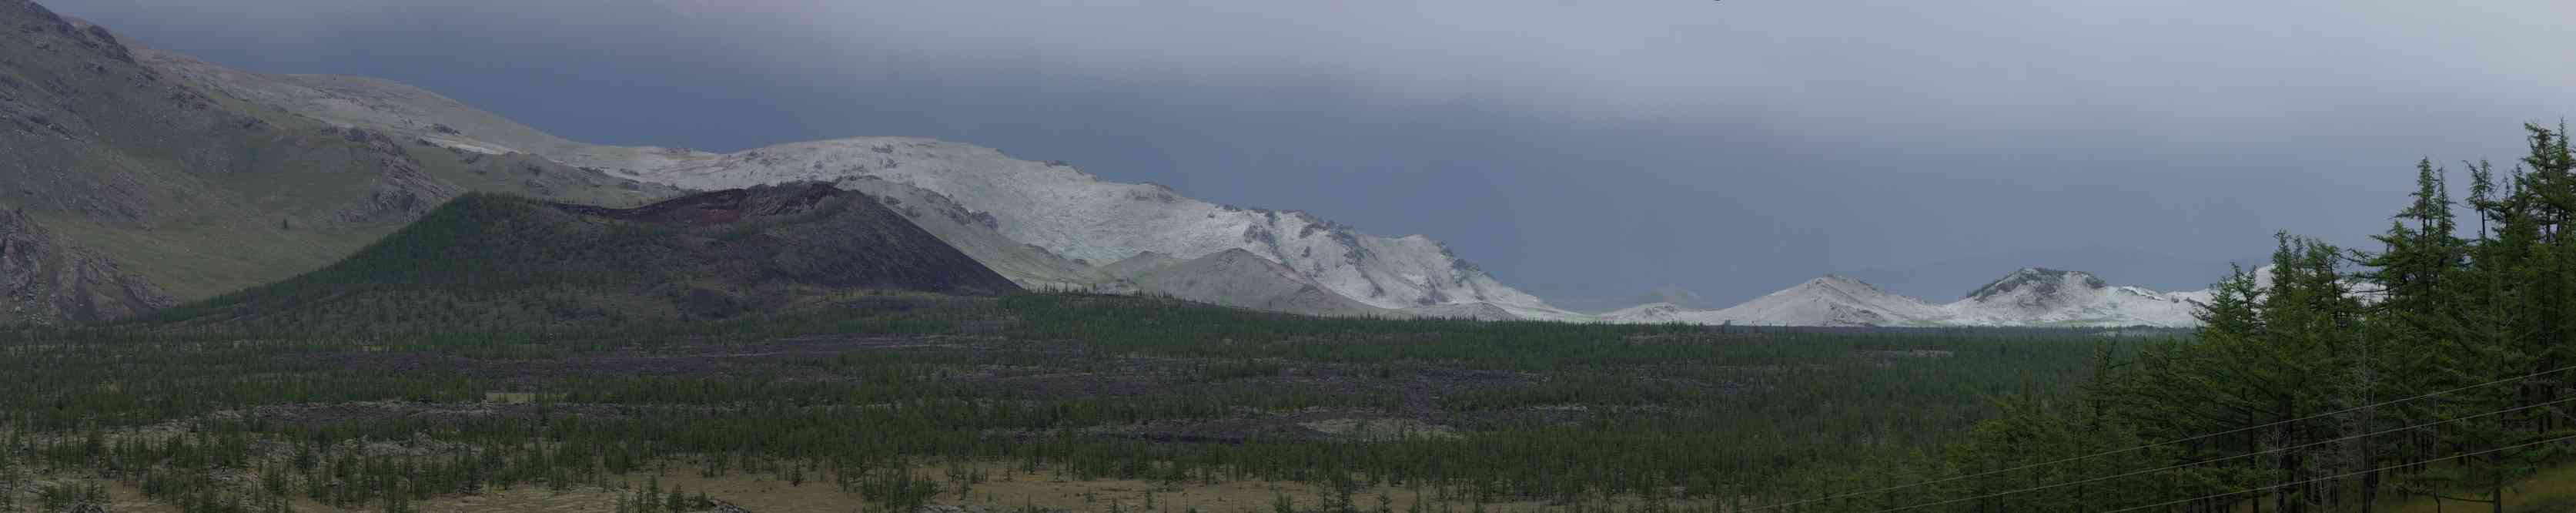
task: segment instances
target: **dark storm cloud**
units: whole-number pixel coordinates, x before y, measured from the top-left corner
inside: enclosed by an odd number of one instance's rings
[[[412,82],[577,140],[735,150],[776,142],[857,135],[925,135],[997,147],[1024,158],[1070,161],[1111,179],[1162,182],[1215,202],[1307,210],[1384,234],[1429,233],[1506,279],[1541,292],[1617,296],[1669,281],[1730,303],[1825,272],[2107,253],[2129,248],[2198,263],[2260,253],[2282,228],[2354,243],[2383,226],[2415,159],[2511,158],[2520,123],[2568,116],[2576,64],[2565,52],[2576,4],[2552,0],[2479,2],[1954,0],[1946,2],[1778,0],[1595,2],[1175,2],[466,1],[455,2],[53,0],[54,8],[110,25],[145,43],[259,71],[371,75]],[[1936,283],[1905,291],[1945,299],[1957,287]],[[2028,261],[2081,270],[2087,262]]]

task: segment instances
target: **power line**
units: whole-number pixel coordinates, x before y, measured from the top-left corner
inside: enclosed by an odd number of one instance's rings
[[[2203,496],[2161,503],[2150,504],[2109,511],[2102,513],[2121,513],[2236,495],[2368,474],[2419,465],[2533,446],[2572,440],[2576,440],[2576,435],[2562,437],[2433,459],[2301,481],[2246,489],[2233,492]]]
[[[2261,455],[2306,448],[2393,433],[2418,429],[2431,426],[2531,409],[2576,401],[2576,397],[2510,408],[2496,411],[2362,434],[2292,446],[2270,449],[2210,460],[2199,461],[2119,474],[2051,484],[1978,496],[1879,510],[1872,513],[1887,513],[2011,495],[2067,486],[2076,485],[2179,469]]]
[[[2420,395],[2254,426],[2239,428],[2150,444],[2074,457],[1897,486],[1827,496],[1741,510],[1747,512],[1770,510],[1805,504],[1887,492],[2029,469],[2181,443],[2241,432],[2266,428],[2432,397],[2460,391],[2529,379],[2576,369],[2576,365],[2522,376],[2444,390]]]

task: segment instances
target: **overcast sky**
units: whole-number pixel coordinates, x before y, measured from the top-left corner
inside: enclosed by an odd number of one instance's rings
[[[424,87],[571,139],[733,151],[781,142],[863,135],[927,136],[995,147],[1025,159],[1067,161],[1112,180],[1160,182],[1211,202],[1309,211],[1382,235],[1428,234],[1511,283],[1544,295],[1621,295],[1672,282],[1728,304],[1829,272],[1911,269],[1937,262],[2025,263],[2083,270],[2093,254],[2136,253],[2158,261],[2209,262],[2262,254],[2277,229],[2361,244],[2411,189],[2412,162],[2517,157],[2521,122],[2554,123],[2576,111],[2576,2],[2545,0],[2458,2],[2347,0],[1780,0],[1212,2],[1153,1],[489,0],[45,0],[57,10],[105,24],[142,43],[256,71],[380,76]],[[2206,282],[2138,269],[2106,279],[2167,288]],[[1966,290],[1936,279],[1899,290],[1947,300]],[[2001,277],[2006,267],[1960,276],[1961,284]]]

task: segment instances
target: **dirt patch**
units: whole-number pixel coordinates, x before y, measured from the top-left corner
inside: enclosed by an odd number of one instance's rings
[[[1299,426],[1341,439],[1367,442],[1390,441],[1418,438],[1458,438],[1457,433],[1451,427],[1405,418],[1391,418],[1345,417],[1299,423]]]

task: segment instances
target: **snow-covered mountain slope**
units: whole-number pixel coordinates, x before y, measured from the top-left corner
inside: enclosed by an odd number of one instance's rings
[[[2020,269],[1973,292],[1966,298],[1944,306],[1953,313],[1944,324],[1986,326],[2136,326],[2187,327],[2199,324],[2193,314],[2200,306],[2191,296],[2159,292],[2137,287],[2113,286],[2088,273],[2032,267]]]
[[[2347,277],[2342,282],[2350,296],[2365,303],[2375,303],[2385,295],[2379,286],[2358,277]],[[2274,279],[2275,265],[2264,265],[2247,272],[2252,275],[2255,291],[2269,291]],[[2167,293],[2171,296],[2195,302],[2205,303],[2213,299],[2216,293],[2215,288]]]
[[[1133,285],[1098,268],[1056,255],[1042,248],[1011,240],[997,231],[992,217],[964,207],[943,195],[922,188],[871,178],[843,180],[838,185],[843,189],[860,191],[879,198],[889,207],[940,239],[1025,288],[1036,290],[1086,290],[1115,293],[1132,292]]]
[[[1688,309],[1663,302],[1643,305],[1599,315],[1604,322],[1726,324],[1789,326],[2137,326],[2186,327],[2198,324],[2192,314],[2198,307],[2194,293],[2163,293],[2136,287],[2113,286],[2088,273],[2024,267],[1952,303],[1935,304],[1893,293],[1847,277],[1828,275],[1723,310]]]
[[[1227,250],[1183,262],[1152,267],[1128,278],[1144,289],[1186,300],[1253,309],[1337,316],[1365,316],[1396,317],[1402,314],[1355,301],[1329,290],[1289,268],[1239,248]]]
[[[653,162],[653,155],[672,151],[660,148],[603,146],[566,140],[423,89],[388,80],[353,76],[263,74],[230,69],[184,55],[148,49],[135,51],[136,60],[189,83],[249,102],[265,105],[337,125],[363,127],[401,135],[400,140],[421,139],[446,147],[491,154],[530,153],[575,166],[591,166],[596,162]]]
[[[1693,309],[1707,309],[1719,306],[1697,293],[1676,285],[1666,284],[1632,295],[1618,296],[1542,295],[1542,299],[1552,306],[1572,311],[1595,314],[1603,314],[1635,306],[1659,303],[1666,303]]]
[[[1690,309],[1666,303],[1656,303],[1612,312],[1599,316],[1605,322],[1772,325],[1777,326],[1911,326],[1936,324],[1950,316],[1942,307],[1886,291],[1860,281],[1836,275],[1827,275],[1725,309],[1711,310]]]
[[[1680,323],[1691,323],[1694,315],[1713,311],[1682,306],[1666,302],[1653,302],[1597,314],[1596,318],[1603,322],[1649,324]]]
[[[1455,303],[1449,304],[1423,306],[1405,309],[1404,314],[1418,317],[1448,319],[1465,319],[1486,321],[1544,320],[1576,322],[1589,321],[1588,316],[1572,315],[1544,315],[1528,316],[1488,303]]]
[[[1806,326],[1902,326],[1928,324],[1944,316],[1940,307],[1912,298],[1896,294],[1857,280],[1837,275],[1827,275],[1738,305],[1709,312],[1693,321],[1704,324],[1740,324]]]
[[[495,153],[523,152],[617,176],[698,189],[730,188],[806,180],[841,182],[869,177],[941,195],[1002,237],[1086,266],[1101,266],[1151,251],[1186,260],[1238,249],[1283,266],[1337,294],[1377,308],[1504,312],[1516,318],[1583,320],[1589,316],[1567,312],[1503,284],[1427,236],[1378,237],[1301,212],[1241,208],[1192,199],[1161,185],[1111,182],[1061,163],[1019,160],[989,148],[921,138],[874,137],[791,143],[732,153],[716,153],[673,148],[604,146],[565,140],[424,90],[384,80],[351,77],[248,74],[176,55],[152,54],[143,59],[182,78],[239,98],[341,125],[367,127],[462,150]],[[1001,258],[987,265],[1026,285],[1080,285],[1081,274],[1037,256],[973,247],[985,241],[950,241],[979,259]],[[945,238],[964,232],[926,227]]]
[[[1186,261],[1161,253],[1147,251],[1131,257],[1098,267],[1100,271],[1111,276],[1120,277],[1126,277],[1133,276],[1162,267],[1179,264]]]

